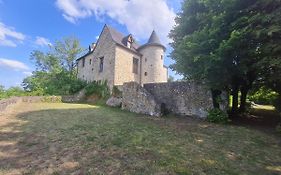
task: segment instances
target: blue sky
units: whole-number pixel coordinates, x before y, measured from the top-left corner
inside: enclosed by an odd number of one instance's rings
[[[125,34],[132,33],[139,43],[145,43],[154,28],[159,35],[161,40],[168,48],[166,55],[172,50],[168,46],[169,41],[167,34],[174,24],[174,18],[176,14],[180,9],[180,4],[181,0],[151,0],[147,1],[141,0],[114,0],[110,1],[100,0],[24,0],[0,0],[0,84],[7,88],[13,86],[20,86],[23,78],[31,74],[34,69],[34,65],[30,58],[30,53],[34,50],[48,50],[48,44],[52,44],[55,41],[67,36],[74,36],[78,38],[84,48],[88,48],[89,44],[96,41],[96,38],[100,33],[104,24],[108,24]],[[173,61],[166,56],[165,65],[170,65]],[[180,77],[170,70],[169,74],[175,77]]]

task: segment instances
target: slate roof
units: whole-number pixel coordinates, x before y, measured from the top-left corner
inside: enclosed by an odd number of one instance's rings
[[[150,37],[147,43],[139,47],[138,46],[138,50],[139,50],[147,46],[151,45],[163,47],[164,50],[166,50],[165,46],[162,44],[158,36],[154,30],[152,31],[154,32],[152,32]]]
[[[105,26],[108,28],[112,38],[114,42],[115,42],[120,45],[129,49],[127,46],[127,40],[130,35],[124,36],[122,33],[107,25]],[[136,50],[140,47],[138,43],[137,44],[135,40],[132,44],[132,48],[129,50],[132,50],[136,52],[138,51]]]
[[[159,38],[154,30],[153,31],[147,43],[143,45],[139,45],[134,39],[134,41],[131,48],[128,48],[127,45],[128,37],[132,35],[130,34],[126,36],[125,36],[120,32],[113,28],[108,25],[105,25],[104,28],[106,28],[109,30],[112,40],[117,44],[122,47],[135,53],[139,54],[139,52],[138,51],[143,48],[150,45],[154,45],[163,47],[164,51],[166,49],[164,45],[161,43]],[[92,53],[94,51],[90,51],[81,57],[77,59],[77,61],[82,58]]]
[[[147,43],[148,44],[158,44],[162,45],[159,38],[154,30],[153,31]]]

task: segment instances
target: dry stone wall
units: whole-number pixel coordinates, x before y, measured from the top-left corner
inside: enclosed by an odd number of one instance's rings
[[[0,101],[0,112],[5,110],[8,106],[19,103],[20,101],[21,103],[21,98],[19,97],[12,97],[12,98],[1,100]]]
[[[61,102],[61,99],[63,99],[59,96],[25,96],[21,97],[13,97],[6,99],[0,100],[0,112],[5,110],[8,106],[19,103],[23,102],[27,103],[31,103],[46,102]]]
[[[169,83],[158,83],[144,84],[144,88],[153,95],[155,99],[165,107],[167,111],[177,114],[181,115],[196,116],[202,118],[207,118],[207,111],[213,107],[212,95],[210,90],[203,86],[192,82],[171,82]]]
[[[131,82],[127,83],[124,83],[123,86],[122,109],[137,113],[145,114],[153,116],[160,116],[161,114],[160,104],[156,101],[154,97],[145,89],[135,82]]]

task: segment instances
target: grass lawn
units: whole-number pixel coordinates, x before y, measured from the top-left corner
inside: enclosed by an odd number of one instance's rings
[[[263,132],[238,126],[226,125],[217,125],[204,122],[193,119],[180,117],[154,118],[122,111],[118,109],[82,104],[44,103],[26,104],[22,103],[11,108],[6,113],[0,115],[0,174],[51,174],[55,175],[62,174],[180,174],[262,174],[281,174],[281,153],[280,138]]]

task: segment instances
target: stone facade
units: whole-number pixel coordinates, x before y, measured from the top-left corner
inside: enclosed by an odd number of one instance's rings
[[[149,40],[147,43],[141,46],[136,43],[131,35],[125,36],[109,26],[105,25],[96,44],[91,47],[90,48],[89,52],[77,60],[78,78],[89,82],[103,80],[107,80],[109,87],[111,88],[116,85],[119,86],[126,82],[134,81],[140,84],[158,82],[167,82],[168,74],[167,68],[163,66],[164,62],[164,57],[165,47],[161,43],[155,32],[153,31]],[[101,72],[101,58],[103,58],[103,68]]]
[[[132,52],[131,52],[126,49],[119,46],[117,46],[115,51],[116,55],[115,59],[114,80],[114,85],[123,85],[124,82],[128,82],[133,81],[140,83],[140,68],[140,64],[138,64],[138,69],[139,71],[137,73],[133,73],[133,58],[135,58],[139,60],[140,62],[141,57],[139,54]]]
[[[78,73],[78,78],[81,79],[85,80],[89,82],[103,80],[107,80],[110,87],[112,87],[114,83],[114,74],[113,74],[115,67],[115,48],[116,46],[112,39],[108,28],[104,28],[100,36],[98,43],[95,48],[94,52],[89,53],[81,59],[80,58],[77,65]],[[103,67],[101,72],[100,66],[101,60],[103,57]]]
[[[208,110],[213,108],[212,96],[210,91],[203,86],[190,82],[180,82],[162,83],[158,83],[144,84],[143,87],[136,83],[131,82],[129,83],[124,83],[123,88],[123,93],[122,108],[133,112],[151,115],[154,116],[161,116],[164,112],[169,112],[180,115],[195,116],[202,118],[206,118]]]
[[[163,47],[151,45],[153,46],[145,47],[144,47],[140,49],[140,53],[142,54],[142,76],[141,84],[151,83],[158,82],[167,82],[168,75],[167,72],[168,72],[167,68],[163,66],[164,64],[164,49],[162,48]]]

